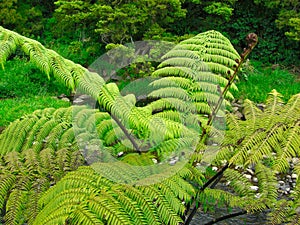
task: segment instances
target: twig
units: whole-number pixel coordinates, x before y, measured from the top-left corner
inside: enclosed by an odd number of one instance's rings
[[[216,218],[207,223],[203,224],[206,225],[211,225],[216,223],[227,219],[236,217],[242,215],[246,214],[248,212],[244,210],[242,210],[242,211],[234,213],[229,214],[218,218]]]
[[[141,154],[141,150],[135,141],[133,137],[132,137],[124,126],[118,118],[111,113],[109,113],[112,118],[118,125],[121,129],[132,144],[136,151],[140,154]]]

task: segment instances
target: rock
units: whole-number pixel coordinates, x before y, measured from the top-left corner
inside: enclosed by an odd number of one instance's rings
[[[250,190],[257,191],[258,191],[259,187],[257,186],[250,186]]]
[[[78,98],[85,100],[86,99],[90,99],[91,97],[91,96],[84,94],[82,96],[81,94]]]
[[[297,164],[299,161],[299,159],[295,157],[293,159],[292,157],[292,162],[293,164]]]
[[[175,165],[177,161],[178,160],[173,160],[175,159],[171,160],[170,159],[169,163],[171,166]]]
[[[286,183],[285,182],[281,180],[278,182],[280,186],[282,186]]]
[[[62,94],[58,96],[59,99],[66,98],[67,98],[67,95],[63,94]]]
[[[249,173],[249,174],[254,175],[254,171],[253,170],[248,168],[248,169],[245,170]]]
[[[84,102],[84,100],[79,98],[76,99],[72,102],[75,104],[79,104]]]
[[[233,109],[236,108],[237,108],[237,110],[243,107],[242,106],[242,105],[238,103],[232,103]]]
[[[157,159],[153,158],[152,159],[153,163],[156,164],[158,163]]]
[[[119,81],[123,79],[121,76],[113,75],[110,77],[112,79],[110,80]]]
[[[236,116],[240,119],[243,118],[243,114],[241,112],[237,111],[233,114]]]
[[[120,157],[125,153],[122,151],[118,153],[117,156]]]
[[[243,100],[239,99],[237,102],[237,104],[243,105]]]
[[[239,165],[236,165],[234,169],[237,170],[243,169],[243,166]]]
[[[235,112],[239,111],[239,108],[238,107],[234,107],[232,108],[233,112]]]
[[[68,99],[69,98],[64,97],[60,99],[67,102],[71,101]]]
[[[213,171],[218,171],[218,167],[214,166],[212,168]]]
[[[297,179],[298,175],[294,173],[291,175],[292,180],[293,179]]]
[[[253,177],[252,181],[253,179],[253,182],[257,183],[258,182],[258,178],[257,177]]]
[[[263,195],[261,193],[257,193],[256,195],[255,193],[255,198],[259,198]]]
[[[252,179],[252,176],[249,174],[244,174],[243,176],[250,180]]]
[[[266,106],[265,104],[261,103],[256,105],[257,107],[258,108],[263,111],[264,111],[264,110]]]

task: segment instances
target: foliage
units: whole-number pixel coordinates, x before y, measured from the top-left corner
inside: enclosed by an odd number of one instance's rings
[[[151,101],[138,107],[136,92],[121,94],[115,83],[107,83],[98,75],[46,48],[40,43],[0,27],[0,63],[4,66],[5,61],[20,48],[35,66],[49,77],[53,76],[73,92],[78,89],[91,96],[98,104],[98,109],[75,107],[39,110],[12,123],[0,134],[1,178],[0,184],[2,216],[5,224],[18,224],[22,223],[39,224],[176,224],[184,222],[187,211],[194,204],[204,206],[218,204],[223,204],[230,207],[238,207],[249,213],[270,209],[269,221],[298,221],[296,210],[299,206],[299,182],[297,182],[293,196],[296,201],[277,201],[277,173],[288,173],[290,160],[294,157],[299,157],[300,141],[299,108],[300,94],[294,96],[285,105],[277,91],[272,91],[263,112],[257,109],[251,101],[245,100],[245,120],[239,120],[232,115],[228,115],[228,133],[213,163],[223,168],[214,175],[206,174],[198,168],[206,148],[210,146],[207,139],[200,139],[205,135],[219,136],[217,127],[211,126],[210,120],[217,116],[224,116],[221,104],[224,97],[230,99],[231,95],[227,90],[232,83],[242,62],[256,44],[249,42],[248,48],[240,57],[227,38],[215,31],[208,31],[181,42],[163,56],[163,60],[156,71],[151,74],[153,79],[145,85],[151,90],[147,97]],[[161,163],[177,151],[185,153],[185,149],[196,149],[190,161],[183,166],[179,160],[173,168],[178,170],[173,174],[165,168],[158,181],[156,170],[151,168],[155,161]],[[258,190],[253,189],[253,183],[244,174],[248,167],[253,167],[253,172],[258,179],[257,184]],[[229,182],[229,190],[217,189],[215,185],[221,175]],[[209,114],[208,125],[203,125],[206,121],[202,114]],[[295,172],[299,175],[299,165],[295,165]],[[280,211],[282,205],[292,206]],[[266,164],[266,158],[274,163]],[[85,163],[91,165],[77,168]],[[106,160],[113,157],[113,163]],[[212,102],[213,110],[209,110]]]
[[[55,95],[57,96],[63,93],[68,94],[66,88],[57,81],[53,79],[47,79],[44,74],[37,70],[32,62],[28,62],[26,58],[15,57],[14,59],[9,61],[5,66],[5,70],[0,70],[0,99],[8,98],[23,97],[27,97],[45,95]]]
[[[299,182],[298,177],[296,185],[291,195],[292,200],[283,200],[277,201],[278,196],[277,189],[277,183],[281,176],[292,171],[299,177],[299,161],[295,166],[295,168],[291,167],[290,163],[294,157],[298,158],[300,153],[299,151],[300,143],[300,125],[299,121],[300,113],[300,94],[295,95],[284,105],[281,96],[276,90],[273,90],[268,97],[266,106],[264,110],[258,109],[252,101],[246,100],[244,104],[244,108],[245,120],[238,119],[233,115],[229,114],[227,118],[228,124],[228,131],[222,148],[219,152],[216,158],[216,164],[220,160],[227,160],[230,168],[234,168],[236,170],[224,174],[230,183],[234,182],[234,186],[236,185],[233,176],[234,172],[240,177],[239,182],[243,181],[242,186],[235,187],[240,191],[243,190],[245,194],[249,192],[249,185],[257,185],[258,189],[255,193],[255,197],[259,203],[261,200],[265,206],[258,203],[257,207],[266,207],[271,209],[269,216],[270,224],[279,224],[283,222],[291,222],[288,224],[297,224],[299,215],[296,211],[299,206]],[[249,168],[253,168],[254,173],[252,175],[258,177],[258,185],[243,176]],[[271,160],[274,163],[268,164],[264,163]]]
[[[288,39],[285,34],[287,28],[279,29],[276,22],[280,10],[298,9],[297,5],[295,7],[287,6],[280,3],[282,1],[272,1],[278,3],[276,7],[268,7],[263,3],[271,1],[260,1],[260,4],[256,4],[258,1],[248,0],[242,0],[231,3],[228,1],[227,5],[232,12],[229,22],[224,22],[225,20],[223,16],[209,15],[204,9],[208,4],[209,8],[213,1],[187,1],[184,6],[187,10],[187,16],[174,25],[177,29],[173,32],[178,35],[182,35],[186,33],[203,32],[211,29],[215,29],[222,32],[226,37],[230,39],[236,49],[240,52],[245,47],[244,42],[244,38],[249,32],[253,32],[257,34],[260,41],[259,43],[251,55],[251,59],[262,61],[263,63],[293,65],[299,66],[299,42],[293,41]],[[292,4],[297,4],[298,1],[291,1]],[[283,23],[286,28],[287,24]]]
[[[243,68],[243,76],[237,85],[239,91],[234,93],[235,98],[240,99],[248,99],[253,101],[257,103],[264,103],[266,100],[268,94],[273,88],[280,92],[283,96],[283,99],[286,103],[290,98],[291,96],[298,93],[300,89],[300,84],[299,79],[296,75],[291,73],[286,70],[280,68],[279,66],[275,68],[269,67],[262,68],[263,66],[258,62],[250,61]]]
[[[254,2],[258,4],[263,4],[268,7],[271,8],[280,8],[276,22],[277,26],[281,29],[282,29],[286,30],[285,34],[289,37],[299,42],[300,38],[299,32],[300,28],[300,17],[299,4],[297,1],[289,0],[278,1],[276,0],[271,0],[265,1],[255,0]]]
[[[9,155],[17,155],[26,165],[27,161],[23,154],[27,152],[40,154],[46,149],[50,149],[54,156],[64,149],[74,151],[73,147],[80,146],[86,150],[82,153],[89,164],[93,163],[97,155],[89,154],[89,150],[94,153],[94,146],[81,146],[87,143],[93,143],[94,138],[93,134],[97,134],[98,145],[97,154],[110,154],[116,157],[121,151],[126,153],[121,159],[130,163],[154,163],[148,157],[160,161],[176,148],[182,150],[193,147],[196,143],[195,136],[199,135],[199,124],[186,116],[188,111],[184,111],[186,122],[178,121],[181,111],[175,100],[161,104],[165,96],[142,107],[135,106],[136,100],[133,94],[121,96],[117,87],[114,83],[105,84],[99,76],[45,48],[39,43],[7,30],[1,28],[1,45],[0,58],[2,64],[19,48],[23,50],[34,64],[49,77],[53,76],[71,90],[80,89],[98,100],[99,107],[103,112],[87,109],[80,110],[76,108],[58,109],[46,109],[21,118],[10,125],[0,136],[1,154],[4,158]],[[90,168],[88,173],[78,171],[74,172],[77,182],[68,189],[64,182],[70,182],[67,176],[56,188],[51,188],[40,203],[40,207],[44,208],[36,218],[36,223],[45,222],[44,216],[48,217],[49,223],[55,224],[68,221],[72,223],[101,223],[100,221],[111,223],[131,223],[137,220],[143,223],[156,223],[177,224],[181,221],[185,208],[181,201],[188,203],[195,190],[189,182],[202,184],[201,178],[204,176],[192,167],[187,165],[175,174],[168,174],[168,178],[154,185],[131,187],[118,184],[109,184],[106,180],[98,176],[97,180],[104,185],[86,189],[79,188],[87,182],[81,183],[80,179],[89,177],[95,181]],[[228,40],[215,30],[198,35],[188,43],[184,42],[166,55],[160,67],[166,66],[169,56],[176,65],[176,56],[185,57],[182,63],[183,69],[179,74],[195,69],[193,73],[185,73],[188,79],[176,86],[169,86],[170,97],[179,90],[183,93],[199,80],[214,82],[212,83],[203,83],[200,90],[205,93],[212,89],[214,94],[219,87],[226,85],[227,81],[226,77],[231,73],[238,55]],[[4,217],[6,223],[29,221],[32,215],[27,207],[21,204],[25,198],[30,198],[30,193],[23,191],[24,187],[20,186],[10,179],[8,184],[4,182],[2,192],[8,198],[6,203],[7,212]],[[137,178],[142,173],[150,175],[157,176],[150,170],[136,171],[127,166],[121,166],[115,173],[132,174]],[[207,104],[213,99],[209,94],[207,98],[200,98],[190,104]],[[172,78],[178,75],[176,71],[170,71],[157,81],[161,83],[168,77]],[[79,208],[75,208],[69,198],[59,197],[60,193],[64,196],[70,196],[76,202],[81,201]],[[94,169],[100,168],[99,173],[103,172],[103,168],[111,168],[101,162],[95,165]],[[73,145],[74,136],[73,129],[78,132],[75,137],[80,137],[78,145]],[[149,96],[162,91],[164,87],[158,86]],[[77,119],[72,129],[69,122],[73,115]],[[53,198],[58,203],[46,200],[48,195],[58,195]],[[161,121],[166,125],[166,130],[161,136]],[[141,157],[139,153],[134,143],[138,143],[143,152]],[[199,60],[206,62],[209,67],[203,69]],[[126,128],[134,138],[130,146],[127,141],[131,139]],[[122,196],[117,193],[127,190],[128,196]],[[10,205],[11,199],[19,206],[15,208]],[[19,216],[24,212],[29,213],[28,217]],[[89,118],[94,115],[96,119],[96,124]],[[146,206],[155,201],[156,207]],[[18,202],[14,195],[21,195]],[[118,163],[113,163],[114,168],[118,168]],[[52,212],[55,217],[46,215]],[[88,195],[95,199],[84,198]],[[27,185],[33,185],[31,179]],[[112,205],[105,209],[104,205]],[[22,176],[17,170],[16,175]],[[210,67],[211,73],[206,72]],[[218,58],[217,53],[223,56]],[[38,159],[37,164],[42,163]],[[13,172],[9,170],[5,174]],[[97,206],[101,204],[104,208]]]
[[[44,96],[34,96],[36,97],[31,97],[25,98],[25,97],[9,99],[4,99],[0,100],[0,126],[6,126],[10,123],[24,115],[30,114],[34,112],[35,110],[40,109],[53,107],[54,108],[66,107],[70,105],[70,103],[62,100],[55,99],[54,97]]]
[[[38,0],[40,1],[35,0],[31,1],[27,0],[14,0],[10,1],[1,1],[0,6],[0,11],[1,11],[0,15],[1,25],[9,28],[23,34],[30,35],[40,36],[43,29],[44,17],[52,16],[51,15],[54,9],[53,4],[53,0],[47,1],[49,0]]]
[[[72,29],[81,33],[80,38],[82,39],[96,36],[94,32],[101,36],[101,40],[106,43],[122,43],[126,41],[139,40],[144,36],[150,38],[154,36],[160,36],[165,30],[169,28],[171,23],[177,19],[185,16],[185,11],[181,7],[181,1],[177,0],[154,1],[139,1],[138,3],[133,1],[118,2],[114,1],[99,1],[92,3],[80,1],[58,1],[54,3],[59,7],[56,10],[55,16],[59,22],[58,27],[63,30],[72,28]]]

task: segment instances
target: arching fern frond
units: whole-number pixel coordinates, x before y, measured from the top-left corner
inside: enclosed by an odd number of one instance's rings
[[[183,213],[185,208],[181,201],[190,199],[194,191],[193,187],[185,180],[176,175],[161,182],[153,185],[143,186],[136,186],[116,184],[110,182],[105,178],[96,173],[90,167],[82,167],[76,171],[68,174],[44,195],[40,200],[41,211],[33,224],[39,224],[42,220],[44,224],[63,223],[67,221],[77,221],[77,213],[83,213],[90,216],[81,218],[82,223],[101,224],[101,223],[114,224],[133,224],[138,221],[141,224],[177,224],[183,221],[180,217]]]

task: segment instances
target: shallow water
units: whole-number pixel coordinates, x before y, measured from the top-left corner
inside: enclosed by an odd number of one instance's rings
[[[266,224],[266,214],[264,213],[259,213],[255,214],[247,214],[224,220],[214,224],[218,225],[261,225]],[[225,215],[237,212],[241,211],[239,210],[232,210],[230,213],[224,208],[220,209],[217,209],[215,213],[216,214],[211,214],[200,212],[197,213],[193,219],[191,223],[191,225],[204,225],[214,219]]]

